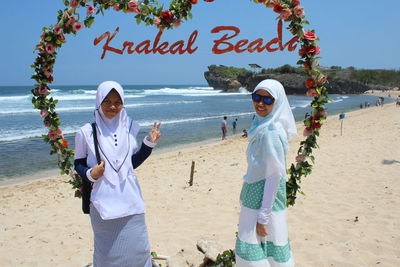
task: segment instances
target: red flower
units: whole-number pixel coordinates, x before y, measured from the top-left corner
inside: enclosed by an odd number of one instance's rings
[[[203,0],[206,2],[213,2],[215,0]]]
[[[275,3],[274,10],[273,8],[274,12],[279,13],[281,13],[283,9],[283,7],[279,4],[281,3],[277,3],[276,5]]]
[[[68,147],[69,143],[67,140],[63,139],[61,145],[64,147]]]
[[[310,64],[308,62],[304,62],[303,65],[304,68],[309,69],[310,68]]]
[[[316,40],[318,38],[316,34],[310,31],[306,31],[308,32],[304,32],[303,37],[304,39],[314,41],[312,40]]]
[[[316,81],[312,78],[308,78],[306,81],[306,87],[309,88],[315,88],[317,85]]]
[[[294,8],[295,7],[299,5],[300,5],[300,1],[298,0],[292,0],[292,4]]]
[[[299,51],[299,55],[302,57],[309,54],[312,55],[317,55],[320,53],[320,49],[319,46],[310,46],[308,47],[302,47]]]
[[[77,8],[78,8],[80,4],[79,1],[75,0],[72,0],[70,3],[70,5],[71,7],[76,9]]]
[[[160,13],[162,14],[160,15],[161,19],[163,19],[165,22],[170,23],[173,21],[173,14],[168,10],[166,10]]]
[[[258,3],[263,3],[267,0],[258,0]]]
[[[198,2],[198,0],[190,0],[191,4],[197,4]]]
[[[48,79],[50,83],[52,83],[54,79],[53,76],[49,76]]]
[[[313,118],[311,122],[313,127],[316,129],[322,128],[321,127],[321,123],[317,121]]]

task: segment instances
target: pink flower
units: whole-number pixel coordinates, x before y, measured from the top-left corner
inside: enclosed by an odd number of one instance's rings
[[[313,129],[310,127],[306,127],[303,132],[303,136],[307,137],[312,135],[313,133]]]
[[[75,8],[79,7],[79,1],[77,0],[71,0],[70,3],[70,7],[77,9]]]
[[[83,26],[80,22],[75,22],[73,25],[73,30],[75,31],[79,31]]]
[[[116,3],[113,7],[113,10],[118,11],[120,11],[119,5],[117,4]]]
[[[138,7],[138,1],[136,0],[132,0],[128,2],[128,8],[133,8],[131,9],[136,8]]]
[[[161,19],[159,17],[155,16],[153,20],[153,25],[157,26],[161,23]]]
[[[42,85],[40,85],[38,89],[38,93],[41,94],[47,94],[48,92],[48,90],[46,86]]]
[[[327,111],[326,110],[322,110],[320,111],[314,116],[319,117],[326,118],[327,116]]]
[[[315,51],[314,49],[314,54],[316,55],[320,54],[320,47],[318,46],[316,46],[314,47]]]
[[[277,0],[268,0],[270,1],[266,2],[266,6],[269,8],[273,8],[277,2]]]
[[[58,40],[61,41],[65,41],[65,36],[62,34],[61,33],[58,37]]]
[[[176,20],[178,21],[175,21],[173,25],[175,26],[173,27],[179,27],[181,25],[181,21],[180,20]]]
[[[295,157],[297,158],[295,159],[297,163],[300,163],[304,161],[305,160],[305,156],[302,154],[299,155]]]
[[[44,118],[48,115],[48,111],[46,109],[42,109],[40,112],[40,116],[43,118]]]
[[[316,34],[310,31],[305,32],[303,34],[303,38],[307,40],[311,40],[312,41],[317,39],[318,38]]]
[[[294,15],[298,18],[303,18],[305,16],[304,7],[298,5],[298,7],[297,5],[294,9]]]
[[[140,13],[140,7],[139,9],[138,1],[136,0],[132,0],[128,2],[128,10],[125,12],[132,13]]]
[[[88,5],[87,8],[87,15],[91,15],[95,13],[96,8],[94,6],[90,5]]]
[[[63,30],[58,24],[54,26],[54,33],[58,35],[60,35],[63,31]]]
[[[44,71],[44,75],[47,77],[49,77],[52,73],[51,69],[47,69]]]
[[[52,44],[47,44],[45,48],[45,49],[47,53],[51,54],[55,52],[55,46]]]
[[[306,95],[310,97],[320,96],[319,95],[319,94],[315,88],[309,88],[307,91]]]
[[[321,84],[325,84],[327,81],[327,77],[325,75],[321,75],[318,79],[318,83]]]
[[[280,15],[280,19],[281,18],[286,21],[287,21],[292,14],[292,11],[290,9],[284,8],[286,9],[283,9]]]
[[[50,130],[52,131],[49,131],[48,135],[50,140],[54,140],[57,139],[58,135],[56,131]]]
[[[67,27],[74,24],[76,20],[77,19],[73,16],[71,17],[70,17],[68,21],[67,20],[66,25]]]
[[[59,127],[56,131],[56,132],[58,135],[62,135],[62,131]]]

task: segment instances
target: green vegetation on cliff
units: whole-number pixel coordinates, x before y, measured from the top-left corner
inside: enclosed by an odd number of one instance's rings
[[[343,68],[339,66],[332,66],[330,67],[321,67],[322,72],[326,74],[330,78],[337,78],[361,83],[371,85],[379,85],[393,87],[400,87],[400,70],[367,69],[357,69],[353,67]],[[237,79],[239,75],[253,72],[244,68],[240,68],[224,66],[211,65],[207,68],[212,72],[218,75],[218,77],[229,79]],[[262,69],[259,73],[264,74],[285,74],[290,73],[303,74],[304,72],[303,67],[295,67],[285,64],[285,65],[275,68]]]
[[[366,84],[372,84],[388,86],[396,87],[400,87],[400,71],[392,70],[377,70],[362,69],[358,70],[354,70],[351,74],[349,79],[360,82]]]
[[[239,74],[249,72],[251,71],[244,69],[246,68],[239,68],[223,66],[223,65],[218,66],[214,65],[209,65],[211,66],[208,66],[209,71],[214,73],[221,77],[229,79],[236,79]]]

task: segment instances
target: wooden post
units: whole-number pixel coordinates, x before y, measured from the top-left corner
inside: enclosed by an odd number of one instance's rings
[[[189,186],[192,186],[193,184],[193,180],[195,165],[195,161],[192,161],[191,168],[190,178],[189,182]]]
[[[341,121],[341,136],[342,136],[343,122],[343,118]]]

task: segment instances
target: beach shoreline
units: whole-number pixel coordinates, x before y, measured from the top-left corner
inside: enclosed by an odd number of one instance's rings
[[[348,112],[343,123],[343,136],[340,131],[340,122],[337,115],[329,116],[318,138],[319,149],[314,150],[316,161],[311,175],[303,179],[301,184],[306,196],[299,195],[294,207],[288,208],[290,240],[297,266],[370,266],[378,264],[382,266],[400,266],[400,215],[395,211],[400,204],[400,182],[397,178],[400,165],[400,146],[397,141],[400,128],[400,108],[391,103],[380,107],[374,107]],[[204,237],[216,240],[220,245],[221,251],[234,248],[235,236],[240,205],[238,201],[243,177],[247,167],[245,155],[247,140],[238,136],[224,141],[214,139],[154,153],[137,171],[147,209],[146,218],[152,250],[159,254],[171,256],[171,261],[176,267],[199,266],[204,256],[196,247],[197,240]],[[84,266],[92,261],[93,237],[89,217],[81,213],[81,200],[73,197],[74,193],[67,181],[69,176],[51,176],[46,178],[17,184],[0,186],[0,218],[2,225],[0,232],[0,265],[5,266]],[[304,139],[302,132],[303,126],[298,122],[299,137],[290,141],[290,148],[287,158],[289,163],[293,163],[300,139]],[[196,163],[193,186],[188,185],[192,160]]]

